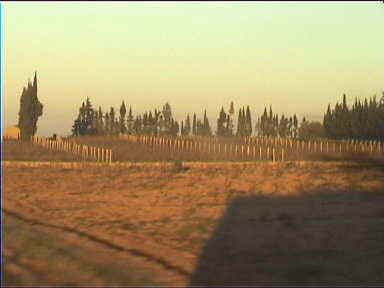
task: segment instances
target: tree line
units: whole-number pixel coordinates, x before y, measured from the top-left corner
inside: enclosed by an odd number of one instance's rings
[[[364,101],[356,99],[355,100],[351,108],[348,107],[345,94],[344,93],[342,103],[336,103],[332,110],[329,104],[327,110],[324,116],[323,125],[326,132],[326,136],[330,138],[337,139],[349,138],[369,140],[377,139],[378,140],[384,140],[384,91],[381,98],[378,102],[375,96],[368,98],[370,99],[365,98]]]
[[[336,103],[334,109],[329,106],[324,115],[323,122],[309,121],[304,117],[300,123],[296,114],[290,116],[274,114],[271,105],[268,112],[266,106],[262,115],[258,118],[253,128],[251,113],[249,106],[239,108],[236,131],[234,126],[234,106],[232,101],[228,112],[222,106],[217,119],[217,129],[213,133],[205,109],[202,118],[198,117],[196,113],[186,115],[186,119],[179,122],[173,117],[171,107],[168,102],[160,109],[145,112],[134,116],[130,106],[128,112],[124,100],[121,105],[118,116],[113,106],[108,112],[103,112],[101,107],[94,109],[89,98],[82,104],[72,127],[72,135],[76,136],[87,135],[117,135],[121,133],[131,135],[169,136],[206,136],[229,137],[245,137],[255,135],[265,137],[272,137],[309,139],[316,138],[343,139],[347,138],[384,140],[384,91],[382,98],[378,102],[375,96],[363,101],[356,99],[351,109],[346,102],[346,97],[344,93],[342,103]]]
[[[230,107],[227,113],[222,106],[217,119],[217,131],[212,131],[205,109],[201,118],[195,113],[186,115],[186,119],[179,122],[173,117],[171,107],[168,101],[161,109],[157,109],[133,116],[132,107],[127,108],[123,100],[118,113],[115,111],[114,107],[110,107],[109,111],[103,112],[101,107],[95,110],[89,98],[80,106],[78,115],[72,127],[72,135],[76,136],[89,135],[117,135],[121,133],[133,135],[170,136],[207,136],[228,137],[245,137],[254,135],[268,137],[282,137],[306,139],[324,137],[332,139],[343,139],[348,138],[370,140],[384,140],[384,92],[379,102],[375,96],[361,100],[356,98],[351,108],[348,107],[345,93],[341,103],[337,102],[332,110],[329,103],[323,119],[323,123],[312,121],[307,121],[304,116],[300,124],[296,115],[288,116],[284,114],[280,116],[272,111],[272,106],[269,107],[269,114],[266,106],[262,115],[258,118],[253,128],[251,113],[249,106],[239,108],[236,131],[234,123],[235,109],[232,101]],[[21,139],[28,139],[36,133],[38,119],[43,113],[43,105],[37,97],[37,76],[35,71],[33,85],[29,80],[27,87],[23,88],[20,100],[20,107],[17,127],[20,128]]]
[[[180,129],[179,124],[172,116],[171,106],[167,103],[163,106],[162,110],[157,110],[146,112],[140,115],[133,116],[132,108],[130,106],[127,114],[127,108],[123,100],[119,110],[119,116],[115,111],[114,107],[110,107],[110,111],[103,112],[101,107],[94,109],[89,98],[84,101],[79,109],[78,117],[76,118],[72,127],[72,135],[76,136],[91,135],[117,135],[121,133],[132,135],[174,136],[178,135]]]
[[[296,114],[289,117],[273,113],[271,105],[268,114],[265,106],[264,113],[258,118],[254,129],[252,122],[251,111],[249,106],[240,108],[238,114],[236,131],[234,126],[234,105],[231,101],[229,110],[227,113],[222,106],[217,120],[217,130],[213,132],[205,109],[202,118],[199,118],[196,113],[186,115],[186,119],[179,122],[173,118],[171,106],[168,102],[160,109],[145,112],[134,116],[130,106],[128,112],[124,101],[123,100],[117,116],[114,107],[110,107],[109,111],[103,112],[101,107],[94,109],[89,98],[84,101],[80,107],[78,115],[72,127],[72,135],[76,136],[89,135],[117,135],[121,133],[131,135],[166,136],[206,136],[229,137],[247,137],[255,134],[259,136],[272,137],[282,137],[299,138],[311,138],[323,136],[321,123],[317,122],[308,122],[304,117],[300,126],[300,128]]]

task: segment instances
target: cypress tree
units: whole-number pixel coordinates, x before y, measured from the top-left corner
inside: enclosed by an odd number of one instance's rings
[[[226,123],[225,135],[228,137],[232,137],[233,135],[233,121],[231,116],[229,115],[231,114],[227,114]]]
[[[105,134],[108,135],[112,132],[111,131],[110,117],[108,112],[105,112],[105,116],[104,117],[105,121],[104,128]]]
[[[187,118],[185,124],[185,136],[189,136],[191,132],[191,127],[190,118],[189,114],[187,114]]]
[[[238,114],[238,118],[237,129],[236,136],[240,137],[242,136],[243,128],[243,123],[242,110],[240,107]]]
[[[292,138],[293,136],[293,120],[292,115],[289,119],[288,126],[288,133],[287,131],[288,136]]]
[[[129,111],[127,118],[127,131],[129,135],[133,135],[135,132],[134,126],[135,122],[132,112],[132,110],[130,106]]]
[[[326,114],[324,115],[323,122],[323,126],[325,130],[327,136],[330,137],[332,134],[331,128],[332,116],[332,112],[330,106],[330,104],[328,104],[328,106]]]
[[[124,102],[123,100],[120,109],[119,126],[120,133],[126,133],[127,129],[125,124],[126,122],[126,118],[125,120],[126,114],[126,107]]]
[[[110,108],[109,119],[109,123],[110,125],[109,129],[111,135],[115,134],[117,129],[116,129],[115,112],[113,107]]]
[[[226,130],[227,132],[228,124],[226,128],[225,124],[226,122],[228,123],[230,121],[227,121],[227,116],[225,112],[223,106],[220,111],[219,116],[217,120],[217,128],[216,135],[220,137],[223,137],[227,136]],[[229,120],[229,116],[228,114],[228,118]]]
[[[206,114],[206,110],[204,110],[203,127],[203,135],[206,136],[211,136],[212,133],[211,130],[210,126],[209,121]]]
[[[184,126],[184,122],[182,119],[181,124],[181,136],[185,136],[185,130]]]
[[[269,131],[268,122],[268,116],[266,106],[263,113],[263,114],[260,120],[261,134],[263,136],[268,136]]]
[[[98,135],[102,135],[104,132],[103,114],[102,111],[101,106],[99,106],[98,117],[98,126],[97,133]]]
[[[298,120],[296,114],[294,114],[293,119],[293,137],[296,138],[297,138],[298,134]]]
[[[35,135],[37,130],[37,123],[38,119],[43,113],[43,104],[38,100],[37,93],[37,74],[36,71],[34,77],[33,85],[28,81],[28,89],[23,88],[23,89],[20,101],[20,106],[18,124],[19,130],[20,128],[21,139],[26,140],[30,140],[30,137]]]
[[[248,137],[252,135],[252,123],[250,110],[249,106],[247,106],[246,113],[245,121],[246,125],[246,136],[248,136]]]

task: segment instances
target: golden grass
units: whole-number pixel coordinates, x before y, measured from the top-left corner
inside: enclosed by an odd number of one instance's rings
[[[74,137],[70,140],[80,144],[101,147],[113,150],[113,160],[122,162],[127,161],[143,162],[164,161],[202,161],[206,162],[215,161],[223,162],[228,161],[259,161],[259,150],[260,146],[256,146],[256,160],[253,156],[253,146],[251,144],[250,157],[246,156],[246,150],[244,150],[244,155],[235,155],[234,152],[225,154],[223,151],[224,147],[222,145],[222,151],[214,153],[206,150],[197,152],[193,151],[181,151],[180,149],[176,151],[174,147],[161,147],[158,145],[149,145],[131,142],[125,139],[109,136],[84,136],[80,137]],[[319,146],[317,144],[317,152],[313,152],[313,143],[311,151],[307,151],[308,147],[306,145],[303,151],[295,146],[291,148],[284,147],[284,159],[287,161],[348,161],[371,161],[374,159],[380,159],[384,164],[384,157],[383,153],[375,153],[371,154],[368,152],[345,152],[346,146],[343,142],[343,152],[339,152],[337,144],[335,153],[331,144],[327,153],[324,145],[322,153],[318,152]],[[275,147],[275,158],[277,161],[281,160],[281,148],[280,144],[273,145],[273,144],[266,145],[262,143],[262,161],[272,161],[272,148]],[[216,143],[227,144],[246,144],[239,138],[227,139],[223,138],[219,138]],[[267,150],[268,146],[270,150],[268,160],[267,157]],[[198,140],[204,143],[210,138]],[[214,141],[215,138],[211,138],[210,141]],[[329,141],[331,143],[338,141]]]
[[[384,190],[384,172],[381,166],[370,164],[336,163],[284,163],[273,165],[262,163],[249,166],[236,166],[226,165],[201,168],[193,167],[182,172],[172,167],[162,169],[148,166],[139,167],[96,167],[79,169],[43,168],[26,169],[13,167],[4,168],[4,208],[20,213],[25,217],[86,232],[125,247],[132,247],[161,258],[187,271],[190,276],[175,284],[231,284],[231,279],[238,284],[262,282],[345,283],[363,283],[384,281],[381,265],[384,248],[383,210]],[[149,261],[147,265],[151,267],[158,265]]]
[[[218,153],[203,151],[197,152],[176,150],[173,148],[167,148],[156,145],[148,145],[131,142],[125,139],[121,139],[117,137],[103,136],[84,136],[80,137],[74,137],[69,140],[81,144],[101,148],[112,149],[113,153],[112,162],[176,162],[180,161],[189,162],[228,162],[251,161],[259,161],[259,150],[260,146],[256,146],[256,160],[253,156],[253,147],[250,151],[250,156],[242,155],[226,154],[222,151]],[[3,160],[11,161],[64,161],[68,162],[81,161],[81,157],[67,152],[50,150],[29,142],[15,141],[3,141]],[[361,161],[379,161],[384,164],[384,153],[377,153],[371,154],[367,152],[357,152],[341,153],[337,152],[321,153],[317,152],[299,151],[295,148],[291,149],[284,148],[284,161],[317,161],[326,162]],[[267,157],[267,146],[262,144],[262,161],[272,161],[272,145],[268,146],[270,150],[268,160]],[[281,161],[281,147],[276,145],[275,160]],[[233,139],[229,142],[221,139],[220,143],[229,143],[234,142],[241,145],[240,140]]]
[[[134,259],[123,258],[113,251],[106,251],[99,245],[92,243],[86,243],[80,238],[75,235],[67,235],[48,230],[38,226],[34,226],[10,215],[3,213],[3,234],[6,240],[4,248],[5,262],[2,283],[13,286],[50,286],[54,285],[71,286],[104,285],[158,285],[163,282],[153,282],[155,271],[141,270],[143,264]]]
[[[2,155],[2,160],[9,161],[67,161],[65,162],[79,161],[79,158],[69,153],[61,151],[53,151],[37,145],[29,141],[19,141],[7,140],[2,143],[3,154]]]

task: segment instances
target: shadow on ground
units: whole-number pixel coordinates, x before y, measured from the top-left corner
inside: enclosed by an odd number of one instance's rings
[[[292,284],[296,285],[327,284],[358,284],[383,285],[384,279],[383,261],[384,257],[384,191],[334,191],[324,189],[317,191],[304,191],[295,196],[265,195],[260,194],[253,197],[238,197],[232,200],[213,235],[204,248],[190,282],[192,286],[207,285],[265,285]]]

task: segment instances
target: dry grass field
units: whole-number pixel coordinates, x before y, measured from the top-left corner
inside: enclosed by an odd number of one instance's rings
[[[84,136],[80,137],[74,137],[69,140],[79,144],[112,149],[113,151],[113,161],[118,161],[122,162],[127,161],[142,162],[165,161],[196,161],[205,162],[252,161],[259,160],[259,149],[262,148],[262,161],[272,161],[272,149],[275,148],[277,161],[282,160],[281,148],[284,148],[284,159],[288,161],[357,161],[379,159],[384,160],[384,155],[382,152],[374,153],[369,153],[369,146],[365,147],[363,151],[354,152],[353,145],[349,145],[345,142],[341,141],[329,141],[329,149],[327,153],[325,142],[324,143],[322,152],[319,152],[320,146],[318,140],[315,152],[313,140],[310,147],[308,149],[308,142],[295,140],[292,148],[283,146],[278,143],[274,144],[263,143],[260,140],[260,145],[255,144],[256,138],[252,140],[253,144],[250,144],[250,156],[240,155],[240,144],[244,144],[244,150],[247,147],[245,142],[235,138],[220,138],[215,143],[214,138],[168,138],[171,139],[188,139],[193,142],[193,148],[196,143],[203,144],[199,151],[195,151],[192,147],[192,151],[182,151],[182,149],[174,147],[137,143],[114,136]],[[239,153],[236,155],[233,150],[229,153],[224,153],[224,144],[238,144]],[[222,145],[220,153],[217,146],[215,152],[212,151],[213,145],[208,153],[208,142]],[[302,148],[297,148],[297,143],[305,143],[305,146],[298,145]],[[253,147],[255,147],[256,158],[253,157]],[[338,151],[341,144],[342,152]],[[266,153],[269,148],[269,154]],[[246,149],[243,153],[246,154]],[[229,146],[227,148],[229,152]],[[347,151],[347,145],[349,150]]]
[[[208,285],[327,284],[384,284],[383,259],[384,253],[384,166],[379,163],[315,162],[292,162],[278,163],[260,162],[250,166],[223,163],[204,168],[192,167],[181,169],[177,167],[96,167],[79,169],[3,167],[3,209],[5,217],[5,284],[32,283],[65,285],[129,283],[179,285]],[[66,266],[65,274],[60,272],[56,267]],[[46,271],[50,271],[49,277],[41,277]],[[140,271],[127,268],[132,265]],[[111,267],[104,274],[104,267]]]
[[[2,160],[9,161],[71,161],[79,161],[79,157],[66,152],[49,150],[40,146],[36,145],[31,142],[27,141],[21,141],[7,140],[2,142]]]

